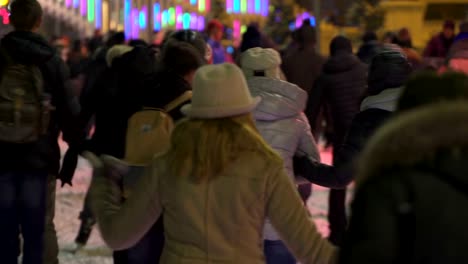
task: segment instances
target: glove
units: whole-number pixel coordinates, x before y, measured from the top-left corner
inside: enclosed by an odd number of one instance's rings
[[[83,157],[88,160],[88,161],[92,166],[94,171],[93,176],[98,177],[105,177],[110,179],[119,183],[122,181],[123,176],[128,172],[129,168],[127,164],[123,161],[111,156],[106,155],[102,155],[101,158],[98,157],[94,154],[90,152],[87,151],[83,152]]]
[[[70,147],[67,151],[64,157],[62,167],[59,173],[58,177],[61,181],[61,187],[63,187],[67,184],[71,185],[72,187],[72,180],[77,166],[78,158],[78,150],[77,152],[75,148]]]

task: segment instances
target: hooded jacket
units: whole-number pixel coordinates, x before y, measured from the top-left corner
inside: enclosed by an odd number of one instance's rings
[[[468,109],[466,102],[450,103],[429,106],[403,113],[382,127],[371,141],[362,156],[355,197],[352,207],[352,216],[350,224],[348,238],[343,248],[340,263],[430,263],[468,263],[468,255],[466,251],[468,213],[464,209],[468,204],[468,168],[466,164],[468,157]]]
[[[111,67],[106,69],[103,73],[97,80],[87,97],[82,102],[81,121],[83,126],[88,123],[91,117],[95,114],[95,132],[92,138],[85,148],[97,154],[105,154],[112,155],[119,158],[123,158],[125,151],[125,140],[127,128],[127,122],[131,115],[143,108],[142,98],[145,98],[145,90],[146,80],[150,78],[155,72],[155,59],[153,54],[146,48],[136,48],[131,51],[113,59]]]
[[[320,162],[320,156],[308,122],[303,112],[307,99],[306,93],[296,85],[290,83],[275,79],[263,77],[253,77],[248,79],[248,86],[253,96],[260,96],[262,99],[254,112],[254,116],[258,130],[267,143],[280,154],[284,161],[284,165],[287,173],[294,182],[293,159],[295,155],[307,157],[311,161],[316,162]],[[269,240],[280,240],[280,238],[274,230],[269,221],[267,223],[264,230],[265,238]]]
[[[367,66],[363,63],[353,54],[344,52],[338,52],[337,54],[329,58],[323,67],[323,71],[314,88],[309,94],[309,100],[306,113],[310,123],[316,124],[316,120],[319,116],[320,110],[325,105],[330,113],[331,117],[330,124],[335,132],[332,142],[336,150],[339,148],[343,142],[347,132],[355,115],[359,112],[359,105],[366,92],[367,84]]]
[[[74,109],[71,105],[72,99],[70,98],[72,94],[70,88],[65,84],[68,80],[68,70],[65,64],[60,58],[55,49],[49,45],[43,37],[36,33],[23,31],[13,31],[7,35],[1,40],[2,58],[0,63],[2,68],[6,67],[4,56],[9,56],[14,62],[28,65],[29,64],[37,66],[40,70],[42,74],[44,83],[44,92],[51,95],[51,104],[57,109],[52,114],[48,132],[45,136],[35,143],[21,145],[5,143],[0,143],[0,167],[4,170],[21,170],[30,171],[45,170],[53,175],[57,175],[59,169],[60,153],[58,142],[59,131],[63,132],[63,138],[71,147],[77,147],[82,141],[84,135],[77,125],[77,114],[78,109]]]
[[[295,155],[302,156],[306,156],[313,161],[320,161],[320,156],[307,119],[303,113],[307,99],[307,94],[296,85],[284,81],[263,77],[254,77],[248,79],[248,85],[252,95],[262,97],[261,101],[253,113],[255,118],[257,127],[260,133],[269,145],[278,152],[285,162],[285,167],[288,174],[293,180],[294,174],[292,164],[292,160]]]
[[[445,38],[444,34],[441,32],[433,37],[428,44],[424,52],[424,57],[431,57],[444,58],[446,57],[451,46],[454,41],[455,37],[453,37],[449,39]]]

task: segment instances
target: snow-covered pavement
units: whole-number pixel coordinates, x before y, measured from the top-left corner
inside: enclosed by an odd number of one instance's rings
[[[73,182],[73,187],[68,186],[64,188],[57,187],[56,212],[55,222],[58,236],[60,251],[59,259],[61,264],[112,264],[111,252],[105,245],[95,227],[89,242],[85,249],[75,254],[70,253],[69,250],[73,244],[80,222],[78,217],[82,207],[85,194],[90,181],[91,169],[89,165],[85,160],[80,158],[75,176]],[[324,236],[328,235],[328,226],[326,218],[328,205],[328,190],[317,186],[314,186],[312,195],[308,202],[309,209],[320,231]],[[322,151],[322,161],[329,163],[331,158],[330,151]]]

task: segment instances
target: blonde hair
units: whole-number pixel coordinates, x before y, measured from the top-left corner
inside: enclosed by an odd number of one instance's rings
[[[168,163],[168,173],[176,177],[191,177],[196,182],[213,179],[225,170],[229,163],[236,159],[247,152],[254,152],[267,158],[274,159],[280,162],[281,158],[275,153],[261,137],[257,131],[251,114],[236,117],[217,119],[187,119],[178,124],[172,134],[171,143],[171,147],[165,155],[165,159]]]

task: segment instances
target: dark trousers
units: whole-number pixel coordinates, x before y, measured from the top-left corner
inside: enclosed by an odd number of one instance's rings
[[[328,218],[330,229],[330,235],[329,240],[334,244],[341,247],[346,230],[347,225],[346,206],[346,189],[340,190],[331,189],[329,197],[329,207]]]
[[[164,234],[163,230],[162,217],[160,218],[139,242],[134,246],[126,250],[120,251],[113,252],[114,264],[158,264],[161,256],[164,245]]]
[[[45,219],[46,217],[46,196],[48,172],[0,172],[0,256],[1,264],[14,264],[18,263],[20,229],[23,239],[23,264],[43,264]]]
[[[57,236],[54,223],[55,212],[56,192],[56,176],[52,175],[49,175],[48,180],[46,198],[46,219],[44,235],[44,255],[43,253],[44,264],[58,264],[58,243]]]
[[[290,253],[288,249],[285,245],[281,240],[264,240],[264,252],[266,260],[266,264],[296,264],[296,261],[293,255]]]
[[[331,189],[329,196],[329,206],[328,219],[329,223],[330,231],[329,241],[338,246],[342,245],[345,234],[347,227],[346,204],[346,189],[340,190]],[[342,145],[342,141],[336,141],[341,143],[333,144],[333,163],[335,166],[338,165],[336,160],[337,152]]]

